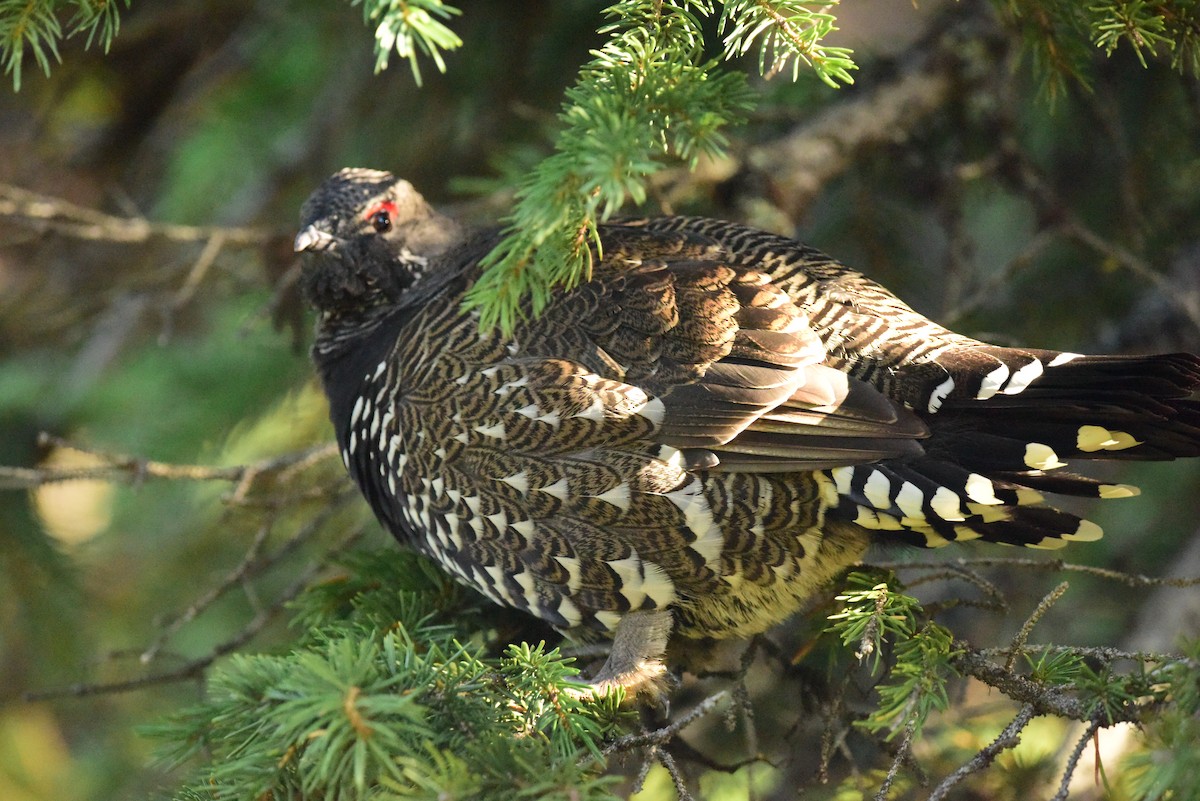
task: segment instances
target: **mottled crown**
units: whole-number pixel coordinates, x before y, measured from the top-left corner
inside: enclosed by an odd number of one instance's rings
[[[353,218],[371,200],[388,193],[399,181],[389,172],[365,168],[344,168],[327,178],[309,197],[301,207],[300,217],[301,227],[332,218]]]

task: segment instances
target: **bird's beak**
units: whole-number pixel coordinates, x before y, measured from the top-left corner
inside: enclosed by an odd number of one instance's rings
[[[328,249],[334,245],[335,239],[332,235],[319,229],[314,225],[309,225],[298,233],[294,241],[294,251],[298,253],[302,252],[323,251]]]

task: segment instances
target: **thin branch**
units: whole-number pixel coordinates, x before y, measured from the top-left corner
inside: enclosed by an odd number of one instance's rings
[[[1105,238],[1084,224],[1072,212],[1060,227],[1065,236],[1087,247],[1106,259],[1110,259],[1133,274],[1144,279],[1155,286],[1166,300],[1183,313],[1196,329],[1200,332],[1200,300],[1195,292],[1181,292],[1179,287],[1167,276],[1154,269],[1145,260],[1118,244]]]
[[[51,466],[32,468],[8,466],[0,466],[0,489],[31,489],[48,484],[79,480],[93,480],[137,484],[148,478],[199,481],[215,480],[235,483],[244,498],[244,487],[260,476],[276,472],[297,464],[309,464],[336,455],[336,445],[329,443],[244,465],[223,467],[169,463],[84,448],[44,432],[39,438],[39,445],[67,448],[100,457],[106,464],[86,467],[61,467]]]
[[[679,801],[694,801],[694,798],[689,791],[685,780],[683,776],[670,753],[660,746],[651,746],[650,752],[667,771],[672,779]]]
[[[646,753],[632,782],[632,790],[635,794],[640,792],[644,787],[645,782],[648,775],[655,762],[654,757],[652,753]]]
[[[1014,168],[1010,172],[1019,188],[1023,190],[1043,218],[1057,222],[1051,227],[1061,235],[1076,242],[1149,282],[1200,331],[1200,298],[1194,293],[1180,292],[1168,277],[1154,269],[1141,257],[1119,244],[1104,237],[1085,224],[1079,216],[1055,191],[1026,153],[1013,141],[1003,141],[1000,146]]]
[[[954,786],[971,774],[986,769],[1004,751],[1016,747],[1020,742],[1020,733],[1036,715],[1033,705],[1026,704],[1000,734],[997,738],[978,752],[975,756],[944,779],[934,790],[927,801],[942,801]]]
[[[1154,577],[1092,566],[1066,562],[1060,559],[1041,559],[1021,557],[982,557],[978,558],[960,558],[949,562],[927,561],[886,561],[872,562],[872,566],[884,569],[897,570],[917,569],[924,570],[944,570],[949,563],[964,566],[993,567],[997,566],[1030,568],[1050,572],[1076,572],[1118,582],[1134,588],[1164,586],[1187,588],[1200,586],[1200,577],[1174,578]]]
[[[681,731],[696,720],[708,714],[723,700],[730,694],[730,690],[722,690],[705,699],[677,720],[655,730],[640,732],[623,736],[612,741],[603,751],[605,755],[630,750],[647,745],[658,746],[668,742]]]
[[[1037,714],[1046,714],[1081,721],[1090,719],[1090,715],[1084,704],[1064,690],[1056,687],[1048,687],[992,663],[979,652],[972,649],[964,643],[956,641],[955,650],[959,652],[951,659],[951,664],[962,675],[974,678],[1015,700],[1031,706]]]
[[[275,551],[263,558],[259,558],[260,550],[271,530],[270,522],[260,528],[242,560],[220,583],[210,589],[181,613],[165,622],[162,630],[154,642],[138,656],[142,664],[148,664],[153,661],[169,639],[185,625],[193,620],[234,587],[241,585],[281,560],[313,536],[355,494],[349,487],[337,494],[303,526]]]
[[[1059,238],[1060,232],[1054,229],[1043,229],[1034,234],[1017,254],[996,271],[969,296],[938,317],[939,321],[946,325],[952,325],[964,317],[980,309],[993,305],[998,294],[1011,285],[1014,278],[1035,263],[1045,250]]]
[[[1012,671],[1016,661],[1025,649],[1025,645],[1032,630],[1037,623],[1069,588],[1068,582],[1062,582],[1042,599],[1028,617],[1011,642],[1008,650],[1009,654],[1004,667],[1006,671]]]
[[[963,598],[948,598],[948,599],[926,603],[922,606],[929,615],[934,616],[951,609],[962,608],[970,608],[993,612],[1003,613],[1007,610],[1007,606],[993,601]]]
[[[1094,659],[1106,664],[1121,660],[1149,663],[1163,663],[1167,662],[1196,665],[1196,661],[1177,654],[1129,651],[1105,646],[1096,647],[1043,644],[1036,644],[1032,646],[1025,645],[1024,651],[1036,651],[1050,653],[1069,653]],[[980,648],[977,652],[980,656],[987,658],[1002,656],[1007,657],[1011,652],[1009,647]]]
[[[1138,189],[1144,179],[1134,164],[1128,133],[1125,128],[1119,109],[1120,104],[1114,93],[1113,86],[1107,82],[1102,81],[1095,84],[1093,92],[1080,93],[1079,98],[1095,117],[1100,129],[1109,141],[1109,146],[1104,149],[1116,160],[1117,167],[1115,171],[1119,190],[1117,194],[1122,210],[1123,225],[1139,250],[1145,247],[1145,235],[1151,228],[1141,202]]]
[[[227,240],[227,232],[218,229],[207,241],[204,247],[186,278],[164,310],[163,329],[160,335],[160,344],[164,344],[169,339],[176,314],[187,305],[194,296],[196,291],[216,260]]]
[[[333,557],[353,545],[363,532],[362,526],[352,531],[301,572],[293,582],[287,586],[273,602],[244,626],[237,634],[216,646],[206,654],[191,660],[175,669],[120,681],[91,683],[79,683],[62,688],[24,693],[22,699],[28,703],[71,697],[76,698],[133,691],[197,678],[218,659],[242,647],[259,633],[295,598],[304,590]]]
[[[219,236],[223,243],[238,247],[257,247],[269,239],[271,232],[264,228],[238,227],[194,226],[155,222],[139,217],[119,217],[81,206],[62,199],[40,194],[8,184],[0,183],[0,219],[39,231],[50,231],[65,237],[84,240],[139,244],[155,240],[179,242],[211,242]]]
[[[976,571],[968,569],[964,566],[956,564],[946,564],[944,570],[923,575],[906,583],[909,588],[933,581],[940,580],[963,580],[981,590],[995,604],[1002,610],[1007,609],[1007,601],[999,587],[985,578]]]
[[[1067,801],[1069,792],[1070,781],[1087,746],[1092,740],[1101,727],[1099,719],[1092,719],[1083,734],[1077,741],[1065,766],[1058,790],[1050,801]]]
[[[731,774],[749,765],[764,764],[777,769],[781,766],[759,754],[755,754],[736,761],[723,763],[704,753],[693,746],[682,737],[677,737],[662,747],[668,750],[677,761],[684,761],[698,765],[710,770],[722,773]]]
[[[882,784],[874,797],[874,801],[887,801],[888,794],[901,768],[908,759],[911,753],[911,748],[916,726],[916,719],[912,718],[906,726],[902,739],[888,771]]]

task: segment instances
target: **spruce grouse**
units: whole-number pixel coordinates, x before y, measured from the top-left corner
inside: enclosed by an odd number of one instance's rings
[[[394,535],[497,603],[527,611],[563,630],[591,630],[614,638],[613,652],[594,682],[654,691],[666,644],[747,637],[786,619],[876,540],[931,547],[975,539],[1043,549],[1101,536],[1097,525],[1042,504],[1043,492],[1119,499],[1137,490],[1068,473],[1065,462],[1084,459],[1166,460],[1200,455],[1200,358],[1186,353],[1146,357],[1100,356],[988,345],[938,326],[862,275],[791,239],[718,220],[680,216],[627,220],[603,225],[590,279],[520,322],[511,335],[484,329],[462,301],[499,232],[467,232],[432,209],[408,183],[378,170],[344,169],[324,182],[305,203],[295,249],[307,254],[301,288],[321,315],[312,354],[323,382],[344,463],[381,521]]]

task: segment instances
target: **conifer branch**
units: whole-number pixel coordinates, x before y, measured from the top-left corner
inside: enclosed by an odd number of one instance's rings
[[[14,90],[20,91],[26,55],[30,55],[44,74],[49,74],[52,62],[61,63],[59,47],[64,40],[77,36],[86,36],[86,48],[98,43],[106,53],[119,30],[121,0],[70,0],[66,2],[51,0],[0,0],[0,58],[3,62],[5,74],[12,76]],[[74,12],[65,27],[59,17],[63,6],[74,8]],[[124,0],[124,6],[128,8],[130,0]]]
[[[700,19],[715,12],[709,0],[621,0],[604,12],[613,21],[599,31],[609,38],[582,70],[558,117],[562,125],[553,153],[522,182],[504,239],[484,261],[486,272],[469,293],[467,305],[480,311],[481,326],[509,329],[525,314],[537,315],[558,289],[569,288],[590,274],[592,259],[600,255],[598,227],[628,202],[644,203],[653,177],[674,161],[694,166],[699,156],[723,156],[727,143],[722,129],[739,122],[752,105],[742,75],[721,70],[717,62],[704,59],[704,30]],[[758,45],[760,71],[773,74],[791,65],[794,80],[802,63],[807,63],[828,84],[849,83],[853,63],[848,49],[823,46],[821,39],[835,29],[835,19],[821,5],[790,1],[784,2],[725,2],[719,23],[726,60],[742,55]]]
[[[353,0],[353,5],[363,5],[364,22],[375,25],[376,73],[386,69],[393,52],[409,62],[414,81],[418,86],[423,85],[418,55],[423,55],[432,60],[439,73],[445,73],[446,69],[443,53],[455,50],[462,46],[462,40],[441,21],[461,14],[460,10],[439,0]]]
[[[1044,82],[1044,89],[1053,98],[1065,90],[1068,78],[1086,87],[1089,81],[1091,56],[1095,49],[1102,49],[1109,57],[1123,44],[1131,48],[1143,67],[1148,67],[1148,59],[1169,54],[1169,65],[1176,70],[1200,77],[1200,8],[1194,3],[1180,3],[1173,0],[1104,0],[1088,3],[1077,3],[1070,0],[997,0],[996,4],[1005,18],[1022,33],[1023,42]]]
[[[718,71],[703,55],[704,33],[699,17],[712,13],[711,4],[702,0],[667,2],[624,0],[609,7],[604,15],[613,21],[599,31],[609,37],[566,94],[554,154],[541,162],[518,189],[505,238],[484,261],[487,270],[468,295],[467,306],[480,309],[482,326],[510,329],[525,312],[521,302],[529,298],[529,311],[535,316],[547,304],[553,288],[568,288],[587,275],[600,246],[597,227],[629,201],[639,204],[646,200],[650,177],[665,168],[668,158],[692,164],[702,155],[718,155],[727,144],[722,129],[740,119],[751,106],[743,76]]]
[[[717,31],[722,37],[727,59],[743,56],[757,44],[759,48],[758,67],[760,74],[769,77],[782,73],[791,65],[792,81],[798,80],[802,62],[810,65],[816,75],[832,88],[854,82],[849,71],[857,68],[848,48],[826,46],[822,42],[824,37],[837,30],[835,16],[828,12],[838,1],[820,3],[801,0],[729,0],[724,3]]]

